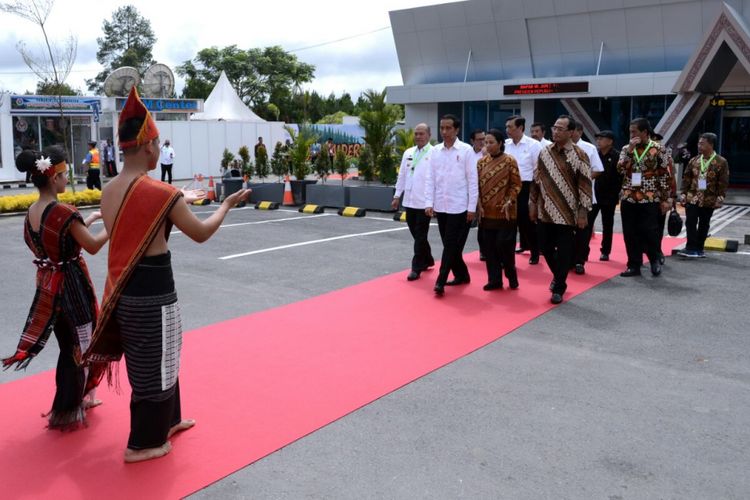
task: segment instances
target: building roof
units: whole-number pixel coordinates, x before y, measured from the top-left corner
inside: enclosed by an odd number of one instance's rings
[[[710,30],[724,2],[714,0],[470,0],[389,12],[404,85],[457,82],[596,75],[620,74],[677,71],[682,70],[701,42],[706,31]],[[727,1],[739,12],[750,13],[750,0]]]

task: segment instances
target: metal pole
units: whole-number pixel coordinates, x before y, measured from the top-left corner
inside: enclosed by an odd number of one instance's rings
[[[469,66],[471,58],[472,52],[472,51],[470,48],[468,55],[465,73],[464,83],[466,83],[467,82]]]
[[[599,75],[601,62],[602,58],[603,49],[604,45],[604,43],[602,40],[600,47],[600,51],[599,53],[597,66],[596,73],[597,77]]]

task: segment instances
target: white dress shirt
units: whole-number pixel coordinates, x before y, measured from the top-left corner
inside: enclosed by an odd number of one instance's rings
[[[542,149],[541,143],[528,136],[524,135],[520,141],[516,145],[511,138],[505,140],[505,153],[509,154],[515,158],[519,168],[521,180],[524,182],[529,182],[533,180],[533,174],[537,164],[539,155]]]
[[[539,142],[543,148],[553,143],[552,142],[552,141],[545,139],[547,138],[542,138]]]
[[[580,138],[579,141],[575,144],[585,152],[589,158],[592,175],[594,172],[604,172],[604,167],[599,156],[596,146]],[[592,205],[597,203],[595,195],[594,186],[595,181],[592,176]]]
[[[416,209],[424,209],[427,207],[425,197],[426,179],[428,171],[430,168],[430,155],[432,151],[432,146],[428,143],[421,150],[416,146],[411,147],[405,151],[402,159],[395,191],[394,198],[399,198],[403,193],[404,197],[401,203],[404,207]]]
[[[430,154],[430,167],[426,182],[426,207],[432,207],[435,212],[454,214],[466,212],[476,212],[478,199],[478,175],[473,147],[457,139],[451,148],[446,148],[443,142],[434,147]]]
[[[160,163],[166,165],[172,165],[174,160],[174,149],[170,146],[164,146],[161,148],[160,157]]]
[[[474,163],[475,167],[477,163],[483,156],[485,156],[484,148],[477,152],[472,148],[472,153],[474,157]]]

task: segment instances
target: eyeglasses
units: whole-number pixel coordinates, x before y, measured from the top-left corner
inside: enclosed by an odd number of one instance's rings
[[[554,125],[550,128],[553,130],[560,131],[564,131],[568,130],[567,127],[558,126],[554,126]]]

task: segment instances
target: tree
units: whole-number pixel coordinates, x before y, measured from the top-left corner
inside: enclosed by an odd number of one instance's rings
[[[13,3],[0,3],[0,11],[16,15],[39,26],[44,37],[47,53],[42,55],[36,55],[27,50],[22,41],[17,47],[28,67],[44,82],[51,82],[54,90],[60,91],[72,68],[77,54],[77,40],[73,35],[69,36],[63,45],[58,45],[50,41],[45,24],[54,5],[54,0],[17,0]],[[70,160],[68,133],[67,127],[63,127],[63,146],[66,156]],[[62,94],[57,93],[60,118],[64,123],[64,110],[62,100]],[[74,171],[71,163],[68,173],[73,192],[75,192]]]
[[[292,145],[289,152],[290,165],[293,173],[297,180],[304,180],[310,170],[308,159],[310,147],[317,139],[312,131],[305,127],[300,127],[299,133],[289,126],[285,126],[285,128],[292,138]]]
[[[61,83],[58,85],[51,81],[46,79],[37,82],[36,95],[57,96],[75,96],[82,95],[80,90],[75,90],[66,83]]]
[[[364,179],[368,183],[374,179],[373,156],[370,147],[366,145],[361,148],[360,154],[358,160],[358,167],[359,173]]]
[[[384,149],[389,145],[393,137],[393,131],[400,116],[400,109],[396,106],[385,103],[386,95],[386,91],[378,92],[373,90],[369,90],[363,94],[366,99],[369,110],[363,111],[360,115],[360,125],[365,131],[364,141],[370,146],[374,161],[378,162]]]
[[[278,177],[279,182],[281,182],[281,176],[287,172],[286,162],[284,157],[284,153],[283,151],[284,147],[281,142],[277,142],[274,148],[274,151],[270,161],[271,165],[271,172]]]
[[[207,98],[222,70],[226,73],[229,80],[243,102],[254,109],[258,114],[267,119],[276,118],[272,114],[273,109],[268,107],[266,103],[273,103],[280,111],[281,117],[286,120],[288,111],[293,107],[291,104],[295,97],[294,90],[304,83],[312,81],[315,67],[299,61],[296,56],[285,51],[279,46],[243,50],[234,45],[222,48],[214,47],[201,49],[193,60],[185,62],[176,68],[177,74],[186,78],[182,98]]]
[[[345,178],[347,177],[349,164],[348,160],[349,160],[343,148],[339,148],[341,149],[337,149],[334,159],[334,168],[335,172],[341,176],[341,182],[343,187]]]
[[[338,111],[334,113],[326,115],[320,118],[316,123],[321,124],[343,124],[343,117],[347,114],[343,111]]]
[[[396,169],[395,171],[396,162],[393,155],[393,148],[391,144],[386,144],[377,159],[377,163],[380,181],[384,184],[389,185],[395,184],[397,178]]]
[[[407,129],[400,129],[395,131],[395,145],[396,153],[399,158],[403,157],[404,152],[411,147],[415,146],[414,137],[414,131],[411,127]]]
[[[327,177],[330,173],[332,167],[330,163],[330,159],[326,151],[322,151],[318,155],[315,162],[315,170],[318,176],[325,182]]]
[[[99,49],[96,56],[98,62],[106,68],[92,80],[86,80],[90,91],[102,92],[104,81],[111,72],[119,67],[130,66],[137,68],[141,75],[149,65],[153,64],[152,50],[156,39],[149,20],[145,19],[133,5],[118,8],[114,13],[111,21],[104,20],[102,27],[104,38],[97,38]]]

